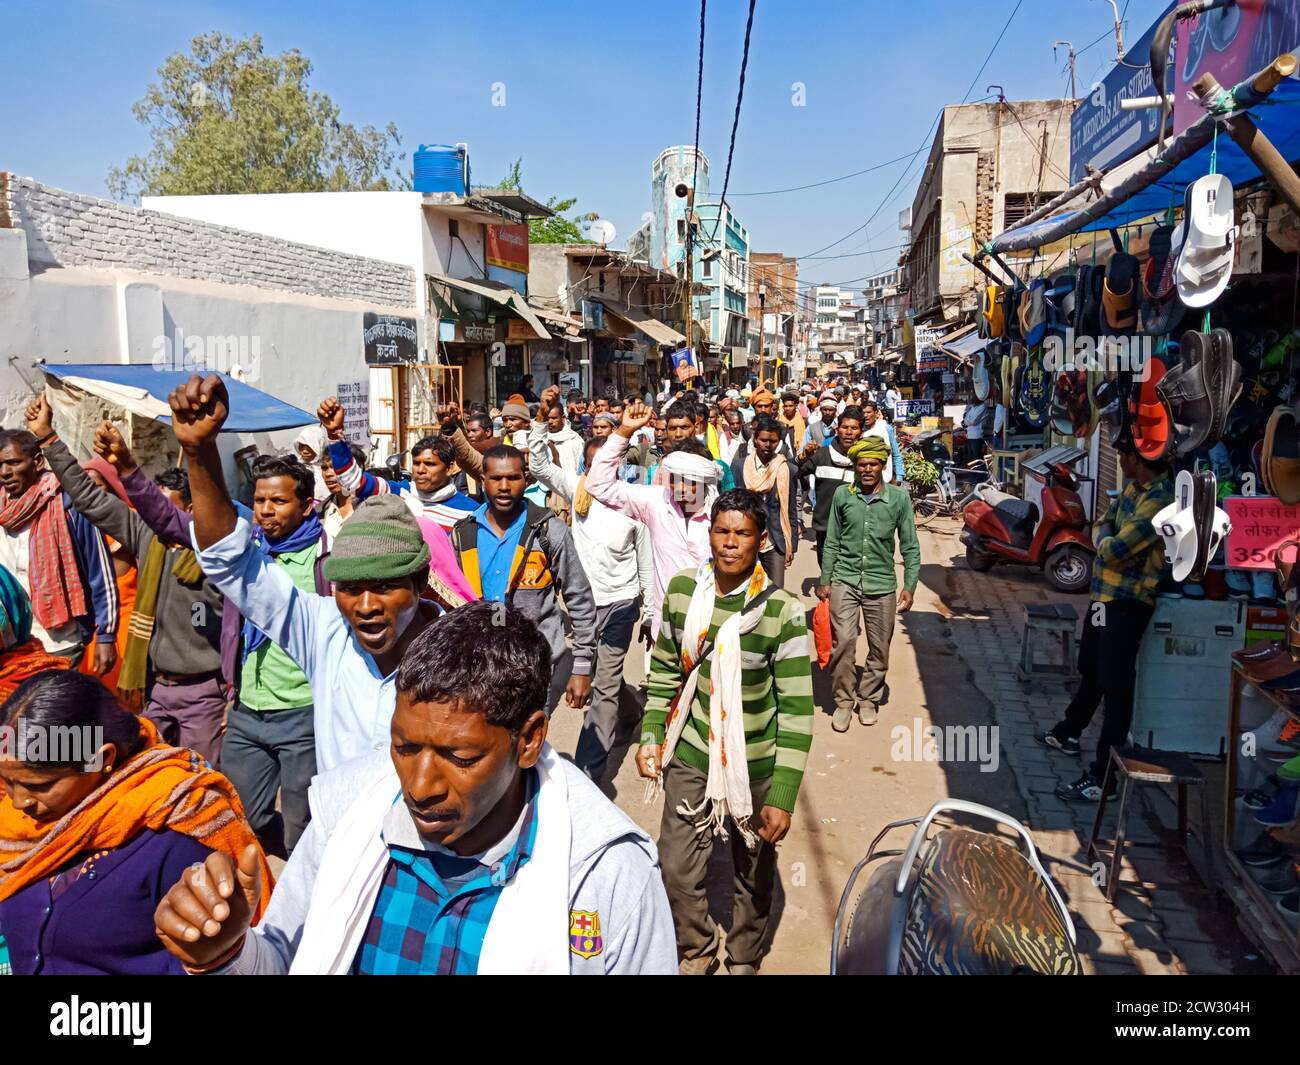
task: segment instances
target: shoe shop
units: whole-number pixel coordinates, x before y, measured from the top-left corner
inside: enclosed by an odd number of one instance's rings
[[[967,512],[963,539],[973,569],[989,568],[997,561],[1038,561],[1067,546],[1089,569],[1094,609],[1099,606],[1098,570],[1117,583],[1151,581],[1155,611],[1131,640],[1137,647],[1131,724],[1089,779],[1100,803],[1095,832],[1124,849],[1126,807],[1134,784],[1162,784],[1179,830],[1167,860],[1189,866],[1285,971],[1300,971],[1300,826],[1300,397],[1300,177],[1300,87],[1291,42],[1264,31],[1263,17],[1253,44],[1165,71],[1168,95],[1134,103],[1152,118],[1150,147],[1082,175],[1074,186],[990,241],[972,257],[984,275],[979,332],[986,342],[973,361],[976,397],[1006,408],[1005,429],[993,452],[1030,441],[1034,450],[999,469],[977,527]],[[1147,543],[1121,545],[1134,553],[1164,542],[1159,574],[1114,560],[1097,568],[1107,531],[1094,529],[1140,471],[1164,493],[1149,514]],[[1089,520],[1061,521],[1082,506]],[[1194,28],[1181,22],[1170,31],[1184,36]]]

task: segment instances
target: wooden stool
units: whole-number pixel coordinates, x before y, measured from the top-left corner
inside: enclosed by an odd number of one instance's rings
[[[1187,787],[1198,787],[1200,796],[1202,844],[1206,859],[1205,883],[1213,894],[1216,890],[1215,864],[1204,777],[1188,755],[1181,753],[1134,747],[1112,748],[1088,848],[1088,857],[1104,860],[1097,845],[1111,781],[1118,775],[1121,785],[1115,839],[1105,893],[1107,900],[1112,902],[1119,880],[1121,863],[1126,842],[1127,806],[1131,784],[1177,785],[1178,831],[1188,862],[1194,866],[1187,846],[1189,835],[1187,800]]]
[[[1049,675],[1074,680],[1078,675],[1075,668],[1075,633],[1079,616],[1075,608],[1067,604],[1025,604],[1020,659],[1017,669],[1018,679],[1023,682],[1035,675]],[[1059,639],[1062,658],[1060,665],[1035,662],[1035,633],[1048,633]]]

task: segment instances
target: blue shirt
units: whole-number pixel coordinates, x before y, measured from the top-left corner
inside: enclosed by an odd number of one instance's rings
[[[463,857],[440,848],[433,850],[390,844],[388,868],[354,966],[358,975],[475,975],[488,925],[503,888],[529,859],[536,838],[536,796],[540,783],[536,770],[528,770],[526,803],[516,835],[506,853]],[[393,815],[406,817],[405,808],[398,805]]]
[[[482,591],[484,600],[503,602],[515,556],[526,521],[527,507],[523,507],[518,517],[500,538],[487,519],[488,504],[484,503],[473,512],[480,530],[477,547]]]

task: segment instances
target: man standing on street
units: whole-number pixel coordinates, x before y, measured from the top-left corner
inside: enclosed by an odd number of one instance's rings
[[[847,407],[836,423],[835,432],[823,447],[813,443],[806,444],[801,455],[800,475],[813,477],[815,503],[812,523],[816,541],[816,550],[819,566],[821,564],[833,498],[837,489],[843,485],[852,484],[856,475],[848,451],[862,436],[863,413],[860,408]]]
[[[604,776],[617,725],[625,659],[635,635],[645,620],[644,607],[652,598],[653,570],[647,526],[615,511],[593,498],[586,488],[587,474],[578,475],[553,462],[540,423],[529,436],[530,474],[573,508],[571,532],[576,552],[590,583],[596,612],[597,649],[590,702],[576,748],[573,762],[591,779],[599,784]],[[544,422],[556,409],[560,390],[553,385],[542,392],[537,423]],[[604,441],[594,439],[586,443],[583,467],[588,470],[595,452]]]
[[[885,484],[900,484],[904,477],[904,467],[902,457],[893,428],[885,419],[874,401],[866,401],[861,406],[864,416],[862,438],[877,436],[885,441],[888,447],[888,455],[883,473]]]
[[[766,507],[756,494],[740,488],[720,495],[711,508],[710,561],[675,574],[669,585],[652,662],[637,771],[664,788],[664,802],[659,845],[683,975],[709,975],[717,969],[720,931],[710,914],[706,882],[714,836],[729,846],[734,867],[732,922],[725,939],[729,974],[753,975],[757,970],[769,928],[778,844],[788,832],[810,749],[813,710],[810,665],[804,607],[797,597],[773,586],[757,559],[766,528]]]
[[[830,601],[834,642],[830,663],[835,706],[832,726],[838,733],[849,730],[855,708],[862,725],[875,725],[883,695],[896,610],[903,613],[911,608],[920,570],[920,550],[908,491],[882,481],[889,446],[880,436],[865,437],[848,450],[855,465],[856,483],[838,488],[831,504],[817,597]],[[865,668],[854,692],[855,654],[860,612],[868,645]],[[896,587],[895,537],[904,562],[904,587],[900,592]]]
[[[797,491],[796,470],[780,449],[785,430],[776,417],[764,414],[756,417],[753,423],[752,439],[742,445],[731,462],[735,484],[753,491],[764,500],[767,514],[767,532],[760,550],[760,560],[770,580],[778,587],[784,587],[786,569],[792,564],[798,540]]]
[[[1128,482],[1103,519],[1093,570],[1091,600],[1084,624],[1078,656],[1079,686],[1062,722],[1037,737],[1040,743],[1070,756],[1080,756],[1079,737],[1092,720],[1099,704],[1105,702],[1096,756],[1088,772],[1070,785],[1060,785],[1055,792],[1062,800],[1099,801],[1112,747],[1125,743],[1132,720],[1137,661],[1141,642],[1154,610],[1156,592],[1165,559],[1165,543],[1153,523],[1156,514],[1174,499],[1168,465],[1143,460],[1129,439],[1119,443],[1122,473]]]

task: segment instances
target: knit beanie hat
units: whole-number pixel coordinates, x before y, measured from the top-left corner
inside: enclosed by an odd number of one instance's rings
[[[512,396],[501,409],[501,417],[514,417],[527,420],[531,420],[531,414],[527,405],[523,402],[522,397]]]
[[[430,564],[431,555],[415,517],[399,495],[385,494],[364,500],[343,523],[323,564],[323,576],[332,582],[378,581],[399,579],[413,575]]]
[[[889,444],[882,436],[869,436],[861,439],[850,447],[848,453],[849,458],[855,462],[862,455],[877,459],[883,463],[891,457],[891,449]]]

